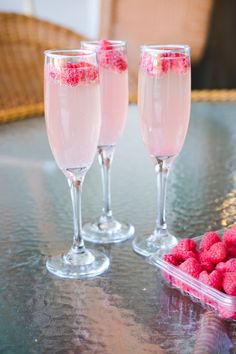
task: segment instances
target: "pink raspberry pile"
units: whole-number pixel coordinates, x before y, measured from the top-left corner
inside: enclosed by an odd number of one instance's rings
[[[192,239],[182,239],[171,251],[171,252],[163,256],[163,260],[187,273],[202,282],[226,294],[236,296],[236,225],[223,234],[221,239],[216,232],[206,232],[202,237],[198,250],[197,245]],[[187,290],[183,283],[175,282],[175,284],[184,290]]]
[[[98,58],[99,66],[103,68],[110,69],[119,73],[124,72],[127,68],[127,62],[124,56],[124,52],[117,47],[117,48],[112,46],[110,42],[107,40],[101,40],[100,42],[100,46],[98,52]]]
[[[86,62],[82,62],[74,63],[68,62],[63,64],[59,67],[49,67],[49,76],[54,80],[60,81],[60,83],[69,86],[76,86],[79,84],[83,83],[94,82],[97,80],[98,76],[98,68],[94,65],[90,63]]]
[[[189,57],[182,53],[165,52],[157,55],[152,53],[143,53],[140,59],[139,65],[143,69],[151,76],[155,76],[160,79],[170,70],[178,74],[183,74],[187,72],[190,68],[190,62]]]

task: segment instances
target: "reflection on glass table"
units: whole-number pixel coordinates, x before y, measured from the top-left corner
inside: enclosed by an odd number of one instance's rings
[[[6,354],[83,353],[110,354],[150,353],[167,354],[192,354],[194,348],[198,348],[196,340],[201,334],[201,323],[205,310],[199,305],[175,291],[165,287],[157,271],[140,256],[133,252],[131,241],[115,245],[88,245],[105,253],[111,260],[110,269],[102,276],[88,280],[64,280],[51,276],[45,268],[46,256],[59,254],[71,246],[67,235],[71,229],[71,203],[66,180],[55,165],[49,148],[43,118],[37,118],[0,126],[0,242],[1,248],[0,267],[1,271],[0,284],[0,352]],[[170,231],[179,237],[194,237],[208,230],[221,229],[234,223],[236,219],[236,193],[235,182],[236,146],[235,103],[226,104],[193,103],[188,136],[183,149],[170,173],[167,197],[167,218]],[[151,232],[155,218],[156,200],[155,175],[152,164],[148,159],[139,133],[137,106],[130,106],[126,128],[117,150],[113,168],[113,210],[118,219],[128,218],[139,235]],[[85,223],[100,210],[101,197],[99,165],[94,164],[88,173],[83,187],[83,217]],[[226,322],[227,335],[232,343],[236,345],[236,322]]]

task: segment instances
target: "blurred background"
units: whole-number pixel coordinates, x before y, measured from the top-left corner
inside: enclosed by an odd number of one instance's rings
[[[80,33],[88,37],[95,38],[98,36],[99,24],[100,0],[0,0],[0,11],[9,12],[15,12],[23,14],[35,16],[41,19],[47,20],[66,27],[78,33]]]
[[[25,86],[23,77],[19,75],[19,69],[15,69],[15,54],[22,66],[26,65],[28,76],[32,72],[33,77],[27,80],[27,85],[32,81],[32,86],[26,95],[31,105],[39,104],[38,113],[42,112],[42,70],[32,69],[34,65],[42,67],[43,59],[42,53],[44,49],[53,48],[66,48],[79,47],[80,40],[84,38],[95,39],[99,38],[122,39],[127,41],[128,47],[130,85],[130,99],[132,103],[136,100],[139,45],[144,43],[173,44],[185,43],[191,45],[192,73],[192,90],[207,89],[236,89],[236,50],[234,44],[234,40],[236,33],[236,0],[230,0],[102,0],[0,0],[0,48],[1,52],[0,85],[0,120],[2,107],[7,109],[18,104],[13,102],[22,93]],[[17,78],[21,80],[18,91],[12,92],[12,85],[9,95],[14,96],[2,98],[6,93],[7,84],[10,80],[6,76],[6,72],[10,75],[14,75],[15,83]],[[18,16],[7,16],[6,12],[15,12]],[[38,19],[34,21],[21,15],[26,15]],[[25,97],[21,97],[20,101],[24,103]],[[49,26],[49,22],[58,26]],[[26,58],[26,51],[31,54]]]

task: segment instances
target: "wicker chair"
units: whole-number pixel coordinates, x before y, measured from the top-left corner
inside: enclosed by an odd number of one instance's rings
[[[12,13],[0,13],[0,46],[1,50],[0,65],[0,122],[5,122],[44,114],[43,113],[43,50],[50,48],[79,48],[80,42],[84,37],[60,26],[33,17]]]

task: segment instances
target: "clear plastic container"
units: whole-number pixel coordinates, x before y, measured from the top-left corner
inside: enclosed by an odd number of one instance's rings
[[[163,253],[159,252],[149,258],[150,263],[160,268],[163,277],[167,283],[171,286],[180,290],[183,295],[188,295],[193,301],[201,303],[203,307],[210,307],[214,309],[221,317],[229,319],[236,320],[236,296],[232,296],[228,295],[209,286],[201,282],[197,279],[193,277],[174,266],[168,263],[162,259]],[[202,236],[199,236],[192,239],[199,245]]]

